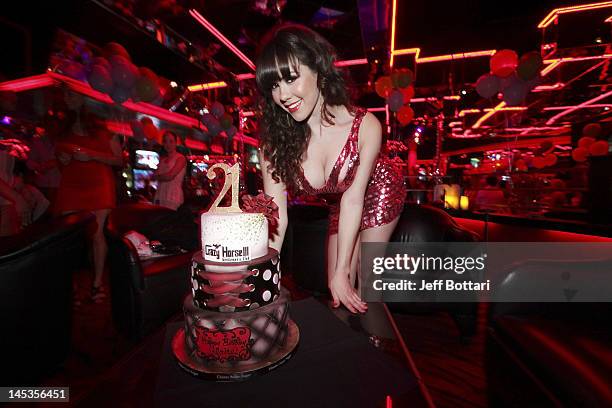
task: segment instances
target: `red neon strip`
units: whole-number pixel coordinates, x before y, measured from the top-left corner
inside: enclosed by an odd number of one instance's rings
[[[553,10],[538,24],[537,28],[543,29],[547,27],[556,19],[558,15],[563,14],[578,12],[603,8],[612,7],[612,0],[607,2],[594,3],[568,7],[558,8]]]
[[[393,405],[391,397],[388,394],[386,397],[386,408],[392,408]]]
[[[239,81],[250,79],[254,79],[255,77],[255,75],[251,73],[248,73],[244,74],[240,74],[236,75],[236,79]]]
[[[380,107],[376,108],[368,108],[367,110],[370,112],[386,112],[386,107]]]
[[[550,119],[545,123],[548,125],[553,124],[558,119],[572,112],[582,108],[586,107],[591,104],[600,100],[604,99],[612,94],[612,90],[597,97],[593,98],[573,107],[561,112]]]
[[[4,82],[0,83],[0,91],[7,91],[20,92],[38,88],[53,85],[53,79],[46,73],[41,75],[23,78]]]
[[[337,61],[335,64],[336,67],[342,67],[358,65],[363,65],[368,63],[367,59],[365,58],[361,58],[363,59],[357,59],[341,61]]]
[[[543,111],[547,111],[564,110],[574,108],[579,106],[577,105],[573,105],[575,106],[565,106],[549,107],[543,108]],[[612,107],[612,104],[589,104],[589,105],[581,107],[579,108],[589,108],[587,109],[596,108],[604,108],[608,107],[608,108]]]
[[[611,16],[607,18],[604,22],[608,23],[612,22],[612,16]]]
[[[195,10],[191,9],[189,12],[191,16],[195,19],[214,35],[218,39],[225,45],[248,66],[253,70],[255,70],[255,66],[253,62],[247,57],[228,39],[209,22],[199,13]]]

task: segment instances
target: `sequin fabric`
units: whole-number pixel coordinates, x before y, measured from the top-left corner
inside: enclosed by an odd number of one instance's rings
[[[403,208],[406,192],[403,178],[401,174],[393,165],[385,153],[381,152],[374,168],[364,196],[364,205],[360,230],[381,226],[390,222],[400,215]],[[320,188],[313,188],[305,177],[302,169],[299,175],[299,182],[306,194],[319,196],[324,199],[330,207],[329,224],[329,233],[334,234],[338,233],[339,212],[339,206],[342,195],[352,184],[360,161],[358,144],[359,140],[359,129],[361,122],[368,110],[358,109],[348,139],[335,164],[325,185]],[[341,170],[348,159],[346,176],[340,182],[338,178]]]

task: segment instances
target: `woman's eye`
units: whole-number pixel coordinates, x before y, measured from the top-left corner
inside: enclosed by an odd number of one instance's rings
[[[272,83],[271,90],[277,89],[275,88],[278,88],[279,84],[278,83],[274,83],[273,85]]]

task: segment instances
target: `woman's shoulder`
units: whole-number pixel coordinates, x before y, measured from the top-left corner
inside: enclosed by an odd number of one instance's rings
[[[360,141],[373,141],[380,140],[382,136],[382,126],[380,122],[375,115],[368,111],[364,109],[360,111],[356,111],[356,115],[361,115],[362,117],[361,122],[359,126],[359,134],[368,136],[365,138],[361,136]]]

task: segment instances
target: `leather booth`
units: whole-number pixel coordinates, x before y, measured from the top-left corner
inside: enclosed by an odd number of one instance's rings
[[[0,321],[2,325],[0,337],[0,385],[34,385],[41,378],[57,369],[66,358],[70,349],[72,325],[73,272],[86,265],[88,256],[87,234],[95,230],[95,217],[90,213],[83,212],[68,215],[33,224],[16,235],[0,238]]]
[[[190,287],[189,268],[194,251],[189,251],[141,261],[135,246],[123,235],[132,230],[142,233],[150,239],[158,239],[164,243],[163,237],[155,236],[155,229],[172,229],[175,212],[167,208],[145,204],[130,204],[114,208],[109,215],[105,231],[109,248],[108,255],[108,264],[110,271],[111,299],[112,316],[116,328],[127,337],[134,340],[141,338],[160,326],[172,316],[181,310],[182,302]],[[191,247],[199,246],[196,242]]]
[[[612,303],[582,303],[578,302],[550,303],[500,303],[490,303],[486,348],[486,367],[490,406],[513,407],[533,406],[544,407],[574,406],[593,407],[612,406],[612,313]],[[534,287],[534,274],[541,280],[558,283],[560,270],[591,282],[609,281],[610,261],[596,261],[565,262],[560,266],[558,261],[551,265],[545,265],[547,261],[532,261],[527,265],[519,265],[510,271],[496,290],[501,297],[506,297],[504,291],[519,290],[523,287]],[[601,287],[595,284],[589,288],[582,286],[579,294],[585,299],[589,297],[585,290],[601,291]]]
[[[282,261],[284,270],[290,271],[296,284],[305,289],[318,293],[328,293],[325,261],[327,225],[327,208],[317,205],[297,205],[289,208],[289,223],[284,244]],[[479,240],[478,234],[461,227],[445,211],[431,206],[406,204],[391,239],[391,242],[474,242]],[[389,303],[390,310],[397,312],[429,312],[438,310],[449,311],[463,336],[470,336],[475,333],[476,327],[477,303]]]

